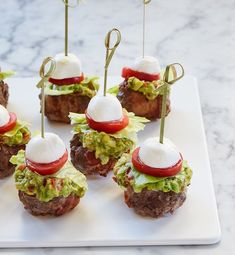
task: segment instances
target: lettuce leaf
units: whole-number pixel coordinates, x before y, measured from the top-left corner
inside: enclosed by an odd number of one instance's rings
[[[116,177],[118,183],[122,188],[126,188],[127,184],[130,183],[136,193],[141,192],[145,187],[149,190],[159,190],[165,192],[172,191],[176,193],[182,192],[190,183],[192,176],[192,169],[188,166],[187,161],[183,161],[182,169],[177,175],[170,177],[156,177],[145,174],[140,172],[135,169],[131,163],[130,154],[124,154],[119,160],[116,164],[114,168],[114,174]]]
[[[71,94],[77,92],[82,96],[87,96],[91,98],[96,95],[97,92],[99,88],[99,84],[97,83],[98,77],[92,77],[88,78],[87,76],[82,82],[78,84],[74,84],[68,85],[59,86],[49,83],[45,88],[45,93],[46,95],[55,96],[66,95]]]
[[[116,133],[112,134],[108,134],[104,132],[99,132],[90,128],[86,120],[85,114],[70,113],[71,124],[75,124],[73,131],[74,134],[79,134],[83,147],[95,152],[95,156],[100,159],[103,165],[107,163],[110,158],[119,158],[123,153],[128,152],[135,146],[137,139],[137,135],[136,133],[144,128],[144,123],[150,122],[146,118],[135,116],[134,113],[130,113],[126,112],[129,118],[129,123],[127,127]]]
[[[18,121],[13,129],[9,131],[4,133],[5,134],[0,134],[0,142],[9,146],[20,145],[27,144],[30,138],[30,132],[27,126],[29,125],[25,122],[22,122]]]
[[[30,195],[36,196],[38,200],[45,202],[49,201],[56,197],[62,196],[67,197],[71,194],[75,194],[80,197],[84,196],[87,189],[87,185],[86,178],[83,174],[74,168],[72,164],[68,160],[61,170],[54,174],[50,175],[42,176],[35,172],[30,171],[25,165],[25,154],[23,150],[20,150],[17,155],[13,156],[10,161],[12,164],[16,165],[16,170],[14,176],[16,188]]]

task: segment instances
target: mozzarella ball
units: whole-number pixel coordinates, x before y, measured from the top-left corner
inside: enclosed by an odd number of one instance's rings
[[[150,74],[159,74],[161,69],[160,66],[159,62],[156,58],[149,56],[144,56],[146,57],[141,57],[137,58],[133,66],[132,65],[132,69],[136,71],[145,73]]]
[[[139,157],[142,162],[146,165],[155,168],[167,168],[176,165],[181,158],[181,156],[176,147],[169,139],[165,138],[164,137],[164,142],[163,144],[159,143],[159,139],[158,137],[156,138],[150,138],[146,140],[140,148],[139,153]]]
[[[1,105],[0,106],[0,127],[4,126],[9,123],[10,119],[10,117],[9,113],[6,108]]]
[[[101,95],[97,95],[92,98],[89,103],[87,110],[88,115],[95,121],[97,122],[101,122],[119,120],[123,117],[123,110],[121,104],[118,99],[114,96],[110,94],[106,94],[106,96]]]
[[[68,56],[65,56],[64,53],[59,53],[61,54],[57,54],[54,58],[56,63],[56,67],[51,77],[52,78],[57,79],[61,79],[77,77],[81,76],[82,72],[81,69],[81,63],[79,59],[73,54],[68,54]]]
[[[26,146],[25,157],[29,160],[36,163],[51,163],[59,159],[63,156],[66,151],[66,147],[65,147],[64,143],[59,136],[53,133],[45,133],[45,138],[43,138],[39,135],[32,138]]]

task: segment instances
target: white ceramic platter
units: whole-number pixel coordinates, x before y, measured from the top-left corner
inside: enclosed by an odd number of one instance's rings
[[[161,219],[153,219],[140,217],[127,207],[123,201],[123,193],[113,181],[111,175],[107,178],[94,178],[88,181],[89,190],[78,206],[69,214],[56,218],[34,217],[27,213],[18,199],[18,195],[11,177],[0,182],[0,192],[1,196],[0,209],[0,247],[54,247],[77,246],[116,246],[139,245],[178,245],[201,244],[210,244],[220,241],[220,229],[209,161],[197,87],[195,78],[188,76],[176,84],[172,90],[172,110],[166,121],[165,135],[173,140],[189,163],[194,172],[192,183],[188,190],[188,195],[185,203],[174,215],[165,217]],[[39,130],[40,121],[38,91],[35,86],[37,79],[9,79],[10,89],[10,97],[9,110],[17,113],[18,117],[31,123],[31,130]],[[56,132],[62,137],[68,146],[71,135],[71,129],[70,125],[50,123],[46,122],[46,130]],[[144,131],[139,133],[140,144],[145,138],[159,135],[159,122],[154,122],[146,126]],[[117,85],[121,78],[111,77],[108,84]]]

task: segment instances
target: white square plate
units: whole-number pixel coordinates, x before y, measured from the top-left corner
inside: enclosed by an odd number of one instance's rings
[[[71,212],[59,218],[37,217],[32,216],[25,211],[19,200],[12,178],[0,181],[0,192],[1,196],[0,209],[0,247],[54,247],[77,246],[115,246],[138,245],[178,245],[201,244],[211,244],[220,241],[220,229],[209,161],[203,125],[199,97],[195,78],[188,76],[173,86],[171,98],[172,110],[166,120],[166,128],[165,133],[178,147],[193,169],[194,173],[191,185],[188,190],[186,202],[174,215],[165,217],[161,219],[153,219],[140,217],[127,207],[123,201],[123,193],[113,181],[110,174],[108,178],[93,178],[88,181],[89,190],[78,206]],[[18,78],[9,80],[10,88],[10,97],[9,110],[17,113],[19,119],[31,122],[31,130],[39,130],[40,125],[39,102],[38,98],[39,90],[35,87],[37,79]],[[71,137],[71,125],[45,122],[47,131],[53,131],[61,136],[69,148],[69,141]],[[147,125],[144,131],[139,133],[140,142],[149,137],[159,135],[159,120]],[[121,78],[109,77],[109,84],[117,85]]]

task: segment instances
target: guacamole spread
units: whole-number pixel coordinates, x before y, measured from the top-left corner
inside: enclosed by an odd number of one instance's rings
[[[112,134],[108,134],[104,132],[99,132],[95,130],[91,129],[87,123],[85,114],[70,113],[71,124],[75,124],[73,131],[74,134],[79,134],[80,140],[84,147],[91,151],[95,152],[95,156],[100,159],[102,164],[107,164],[110,158],[119,158],[123,153],[131,151],[136,143],[137,137],[136,133],[144,128],[144,123],[148,122],[148,119],[136,116],[132,113],[125,112],[129,118],[129,123],[127,127],[116,133]]]
[[[130,77],[129,79],[128,77],[127,84],[128,88],[134,91],[142,93],[148,100],[153,100],[157,98],[157,96],[162,95],[163,95],[164,91],[163,87],[161,88],[162,85],[164,85],[164,83],[162,80],[152,81],[152,82],[140,80],[139,79],[134,77]],[[111,88],[108,91],[110,94],[117,95],[119,90],[119,86],[115,86]],[[168,94],[170,93],[170,89],[168,86]]]
[[[74,194],[80,197],[84,196],[87,189],[87,185],[86,178],[83,174],[74,168],[72,164],[68,161],[58,172],[52,175],[39,175],[38,173],[30,171],[25,164],[25,154],[23,150],[20,150],[16,156],[12,156],[10,162],[17,166],[14,175],[15,183],[17,189],[22,191],[30,195],[35,196],[39,200],[43,202],[47,202],[51,200],[56,197],[62,196],[67,198],[70,194]]]
[[[16,124],[16,126],[11,130],[2,134],[0,134],[0,143],[5,144],[9,146],[11,146],[27,144],[30,138],[30,132],[27,126],[27,123],[18,121]]]
[[[131,90],[136,91],[141,93],[149,100],[154,100],[157,96],[162,95],[163,95],[164,91],[163,89],[156,90],[162,85],[163,85],[163,81],[161,80],[153,81],[151,82],[139,80],[139,79],[134,77],[130,77],[127,81],[128,85],[128,88],[133,89]],[[169,94],[169,91],[168,92]]]

